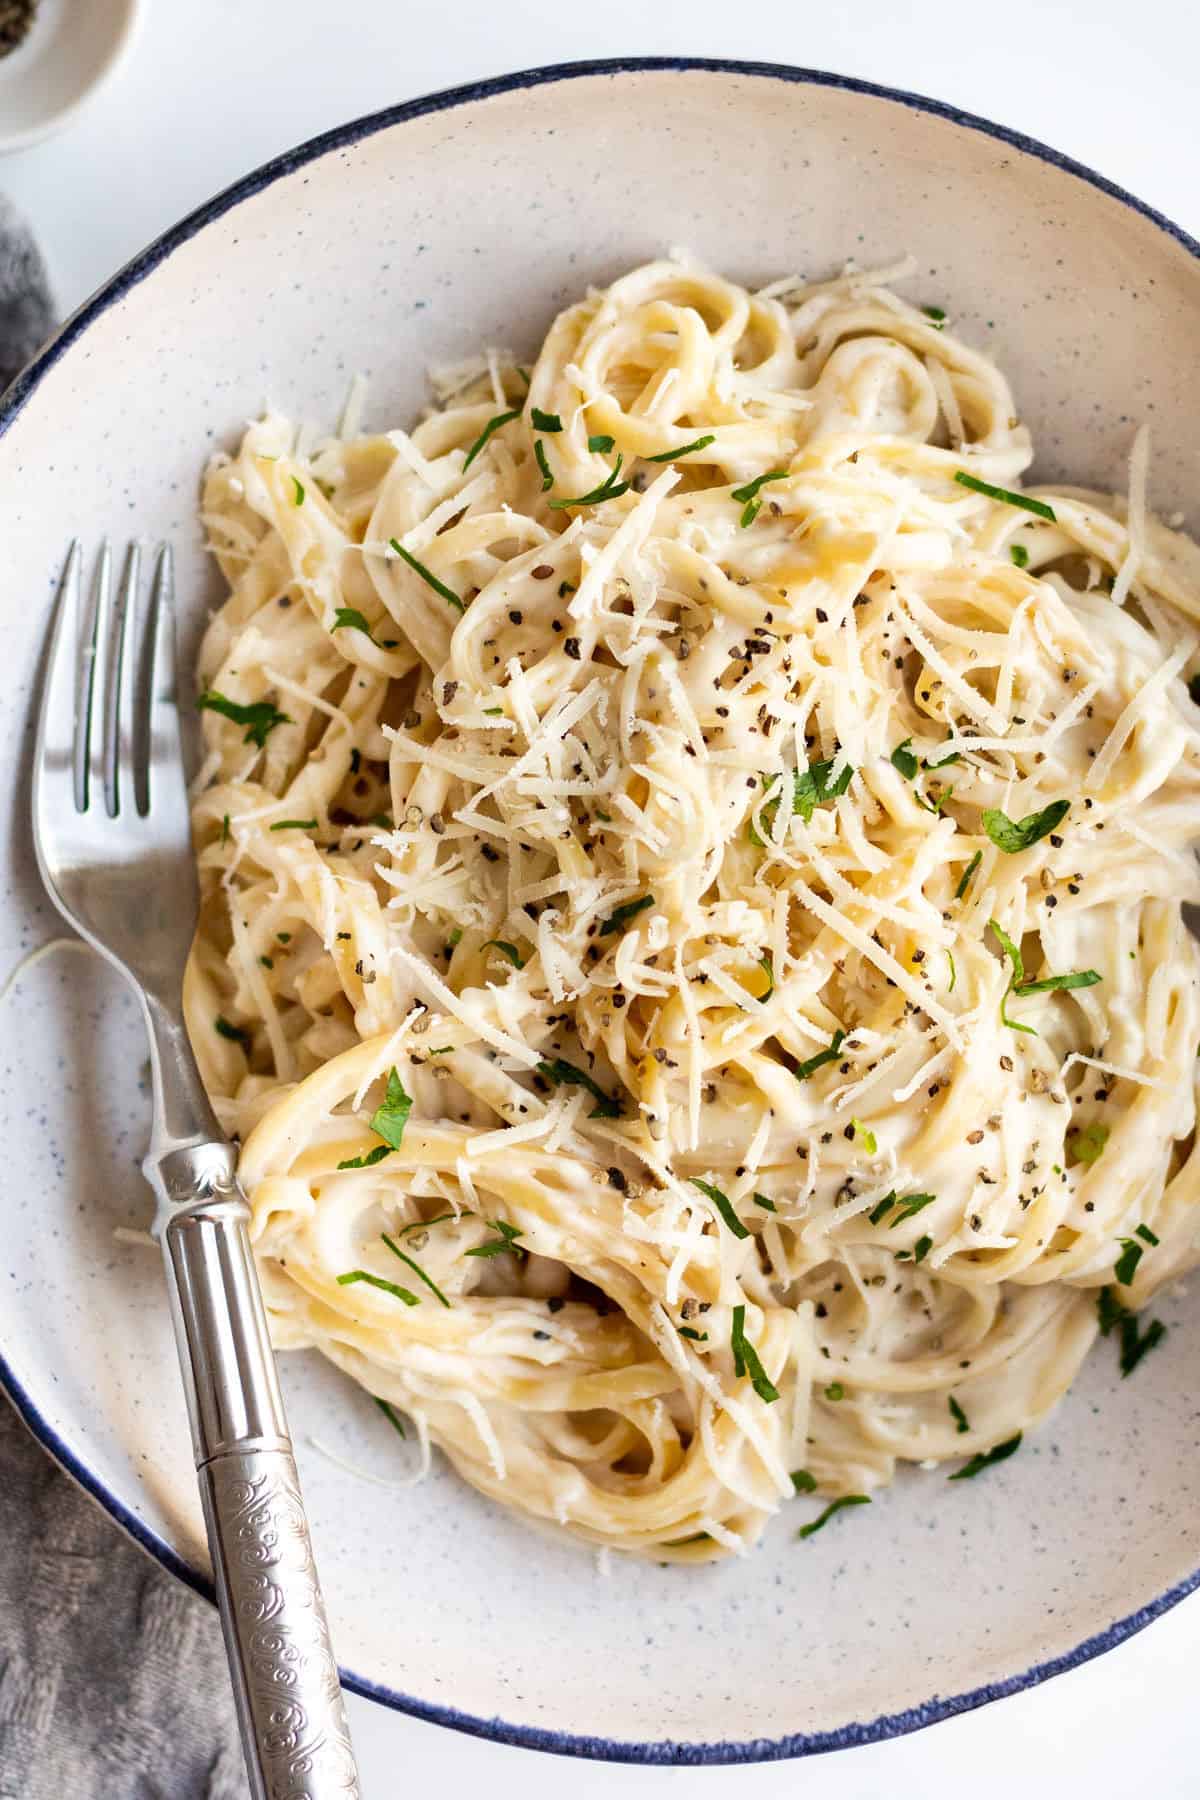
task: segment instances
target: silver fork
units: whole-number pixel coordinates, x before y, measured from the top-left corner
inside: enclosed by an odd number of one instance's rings
[[[236,1176],[236,1157],[207,1099],[183,1023],[180,982],[199,911],[175,688],[172,558],[168,545],[157,552],[144,627],[139,631],[140,550],[128,549],[112,607],[112,554],[102,547],[79,630],[82,556],[74,544],[62,575],[40,709],[33,786],[33,826],[38,863],[47,891],[69,924],[133,984],[141,999],[151,1047],[153,1126],[144,1172],[157,1197],[155,1232],[163,1247],[216,1587],[252,1794],[258,1800],[342,1800],[360,1793],[343,1703],[247,1230],[249,1210]]]

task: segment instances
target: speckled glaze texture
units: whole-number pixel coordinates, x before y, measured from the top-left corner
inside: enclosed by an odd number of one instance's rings
[[[924,101],[794,69],[673,62],[558,68],[430,98],[335,132],[250,177],[156,244],[80,312],[0,407],[0,513],[5,551],[0,737],[6,768],[0,970],[58,933],[36,881],[26,822],[30,707],[54,577],[70,534],[171,537],[193,636],[214,594],[194,518],[200,463],[266,402],[331,423],[356,370],[370,376],[369,424],[406,421],[425,398],[423,367],[495,340],[529,352],[561,304],[638,261],[683,244],[744,281],[916,254],[915,299],[940,305],[1010,373],[1039,447],[1039,472],[1119,487],[1135,422],[1154,427],[1153,502],[1186,509],[1200,488],[1200,440],[1193,426],[1200,310],[1200,246],[1131,199],[1039,146]],[[1197,1307],[1178,1294],[1159,1307],[1172,1329],[1154,1364],[1123,1383],[1103,1343],[1066,1404],[1003,1470],[966,1485],[918,1472],[806,1543],[785,1512],[751,1559],[701,1571],[596,1559],[501,1514],[439,1466],[423,1486],[401,1488],[412,1458],[367,1398],[315,1359],[285,1358],[288,1403],[334,1635],[350,1686],[419,1715],[502,1740],[590,1756],[685,1764],[803,1755],[909,1730],[1047,1677],[1135,1632],[1197,1583],[1200,1501]],[[150,1213],[138,1170],[147,1122],[141,1025],[116,980],[76,956],[29,970],[0,1006],[0,1133],[6,1164],[0,1322],[4,1382],[45,1442],[138,1540],[194,1586],[206,1587],[203,1534],[157,1256],[112,1236]]]

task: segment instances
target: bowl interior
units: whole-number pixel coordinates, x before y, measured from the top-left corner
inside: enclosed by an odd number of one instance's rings
[[[947,307],[960,331],[1008,370],[1039,449],[1039,472],[1119,487],[1135,423],[1154,425],[1153,503],[1168,513],[1200,491],[1200,444],[1180,369],[1191,365],[1200,297],[1200,261],[1158,221],[1062,165],[938,111],[836,82],[751,69],[659,66],[521,78],[423,104],[249,182],[115,284],[10,406],[0,448],[7,577],[0,600],[10,676],[0,688],[0,751],[17,778],[4,786],[0,971],[60,931],[38,887],[26,826],[28,721],[53,581],[69,537],[169,536],[180,555],[180,592],[193,635],[213,594],[194,515],[201,462],[265,403],[322,422],[335,421],[352,375],[370,377],[369,423],[406,423],[426,397],[424,367],[494,341],[530,351],[560,305],[640,260],[681,244],[744,281],[916,255],[913,297]],[[749,1560],[701,1572],[598,1559],[503,1516],[440,1467],[419,1487],[393,1486],[413,1464],[368,1400],[312,1357],[286,1359],[289,1401],[337,1647],[352,1676],[417,1710],[550,1747],[650,1757],[753,1756],[815,1748],[913,1725],[1063,1657],[1191,1580],[1200,1489],[1200,1436],[1187,1372],[1200,1354],[1200,1328],[1179,1299],[1158,1308],[1173,1328],[1151,1374],[1122,1384],[1103,1344],[1066,1404],[1002,1473],[965,1485],[918,1473],[805,1544],[786,1513]],[[146,1131],[145,1046],[133,998],[91,961],[62,951],[28,970],[0,1004],[0,1127],[7,1154],[2,1340],[12,1382],[93,1481],[187,1563],[206,1567],[179,1386],[155,1254],[111,1234],[146,1222],[150,1206],[137,1169]]]

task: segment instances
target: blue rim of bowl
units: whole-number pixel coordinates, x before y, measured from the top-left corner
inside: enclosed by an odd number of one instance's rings
[[[936,100],[847,76],[786,65],[710,58],[660,57],[573,62],[522,71],[442,91],[371,114],[316,136],[265,164],[216,195],[151,244],[80,307],[10,386],[0,403],[0,437],[9,430],[41,380],[92,323],[205,226],[270,185],[329,152],[350,147],[394,125],[512,93],[579,78],[647,73],[717,73],[831,89],[887,101],[974,131],[1049,164],[1117,200],[1156,226],[1200,262],[1200,242],[1158,211],[1083,164],[1033,138]],[[918,1706],[824,1731],[746,1740],[699,1742],[614,1740],[479,1717],[395,1691],[345,1669],[341,1673],[346,1689],[418,1718],[509,1745],[586,1758],[630,1763],[687,1766],[775,1761],[845,1749],[903,1735],[1038,1684],[1121,1644],[1200,1587],[1199,1570],[1143,1607],[1094,1634],[1070,1650],[1004,1680],[954,1695],[936,1695]],[[107,1488],[40,1412],[6,1358],[0,1354],[0,1383],[33,1433],[79,1486],[100,1504],[135,1543],[201,1596],[215,1598],[211,1582]]]

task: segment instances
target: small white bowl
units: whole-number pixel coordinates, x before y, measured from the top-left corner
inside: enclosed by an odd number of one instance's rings
[[[24,41],[0,62],[0,153],[24,149],[64,126],[117,69],[133,43],[141,11],[141,0],[40,0],[32,25]]]

